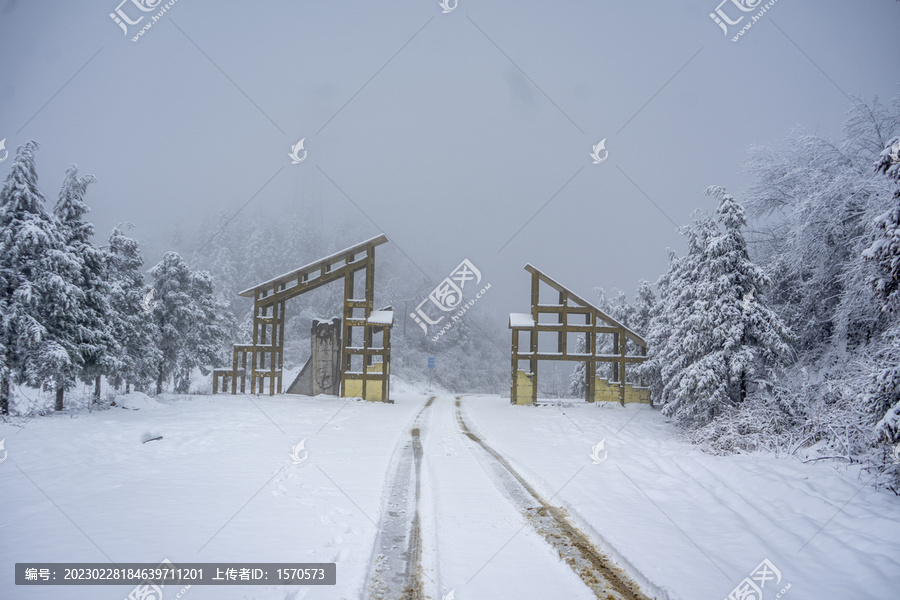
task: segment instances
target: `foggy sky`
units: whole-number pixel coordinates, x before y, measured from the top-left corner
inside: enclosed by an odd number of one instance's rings
[[[178,226],[189,238],[191,225],[210,212],[243,210],[277,217],[299,201],[320,204],[326,227],[363,212],[371,237],[382,232],[436,282],[466,257],[479,267],[493,290],[481,302],[500,313],[527,311],[529,277],[522,267],[529,261],[590,300],[595,286],[623,288],[630,296],[640,278],[654,281],[666,268],[666,247],[684,248],[672,222],[686,224],[694,208],[715,208],[702,191],[709,185],[724,185],[740,199],[740,168],[750,144],[773,144],[799,126],[837,137],[854,93],[887,101],[898,92],[896,60],[889,51],[900,27],[900,4],[891,0],[836,1],[780,0],[735,44],[709,18],[718,0],[615,2],[608,0],[565,2],[459,0],[456,10],[443,15],[437,0],[256,2],[179,0],[135,43],[130,37],[157,12],[140,13],[129,0],[121,8],[133,18],[148,15],[126,35],[109,16],[119,1],[35,2],[8,0],[0,3],[0,137],[11,157],[0,166],[0,178],[7,175],[16,147],[33,138],[43,145],[36,156],[41,188],[53,203],[68,163],[98,177],[86,196],[100,237],[122,220],[136,223],[135,237],[159,245]],[[590,148],[606,137],[607,161],[592,165]],[[304,137],[307,159],[292,165],[287,152]],[[729,1],[722,9],[739,16]]]

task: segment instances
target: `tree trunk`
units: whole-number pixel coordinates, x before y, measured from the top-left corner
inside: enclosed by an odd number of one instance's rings
[[[162,393],[163,379],[164,379],[163,372],[162,368],[160,368],[158,372],[156,391],[157,396],[158,395]]]
[[[125,384],[125,395],[128,395],[130,392],[130,381],[126,381]]]
[[[63,411],[64,390],[61,386],[56,389],[55,408],[56,411]]]
[[[742,404],[745,401],[747,393],[747,387],[746,374],[742,371],[740,381],[740,400]]]
[[[0,377],[0,414],[7,415],[9,414],[9,406],[10,384],[8,376],[4,376]]]
[[[94,391],[93,396],[94,402],[99,404],[101,395],[101,376],[97,375],[94,382]]]

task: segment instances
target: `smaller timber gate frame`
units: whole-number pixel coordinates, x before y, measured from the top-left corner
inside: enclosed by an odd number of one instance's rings
[[[254,298],[252,344],[234,345],[231,369],[214,369],[213,374],[213,394],[229,391],[233,394],[246,392],[246,378],[250,378],[250,394],[263,393],[267,383],[270,396],[282,392],[282,379],[285,317],[285,301],[343,278],[344,292],[341,346],[341,396],[389,402],[390,350],[390,330],[393,323],[393,312],[388,308],[374,312],[375,247],[388,242],[387,236],[380,235],[305,266],[240,292],[238,296]],[[354,275],[359,271],[365,271],[364,298],[354,298]],[[358,370],[353,370],[353,356],[361,356]],[[381,346],[374,346],[375,336],[381,333]],[[355,338],[360,345],[354,345]]]
[[[512,334],[511,372],[512,380],[510,400],[512,404],[531,404],[537,401],[537,377],[539,360],[577,361],[585,363],[585,398],[586,402],[607,401],[651,403],[648,388],[626,383],[626,365],[645,361],[647,344],[643,338],[528,263],[524,268],[532,274],[531,289],[531,313],[511,313],[509,323]],[[539,352],[538,336],[542,332],[556,333],[557,347],[556,352]],[[568,334],[583,335],[585,352],[579,354],[568,351]],[[541,283],[558,292],[558,303],[540,304]],[[600,335],[613,335],[613,354],[599,354],[597,350]],[[598,363],[612,363],[612,381],[599,378],[596,373]],[[529,333],[527,349],[520,350],[522,333]],[[631,341],[639,354],[627,354],[627,340]],[[541,321],[541,315],[552,315],[556,318]],[[520,361],[527,361],[527,370],[520,369]]]

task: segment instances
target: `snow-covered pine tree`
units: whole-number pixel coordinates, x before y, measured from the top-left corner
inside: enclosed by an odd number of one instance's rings
[[[635,307],[627,301],[627,296],[624,291],[618,289],[614,289],[615,296],[611,303],[609,315],[614,319],[631,330],[635,330]],[[635,355],[639,353],[638,348],[634,342],[626,338],[619,341],[626,345],[626,354]],[[626,382],[631,383],[638,383],[638,378],[636,369],[626,369]],[[612,344],[612,336],[608,336],[610,340]],[[611,348],[610,352],[614,352],[614,348]]]
[[[875,428],[876,433],[880,440],[888,444],[900,443],[900,320],[897,316],[900,308],[900,138],[894,138],[882,152],[876,165],[876,170],[886,175],[898,185],[894,195],[894,206],[875,220],[873,241],[863,254],[866,259],[875,263],[878,273],[873,283],[883,311],[892,315],[892,324],[882,336],[883,343],[876,355],[877,371],[869,402],[876,416],[882,415]]]
[[[151,314],[155,301],[151,289],[146,287],[141,269],[144,263],[137,240],[126,236],[120,228],[116,227],[109,233],[106,254],[108,284],[110,289],[111,325],[114,337],[121,352],[109,375],[110,384],[117,388],[123,385],[127,394],[132,384],[138,389],[142,389],[157,377],[155,369],[159,362],[159,352],[156,344],[157,330]]]
[[[156,394],[162,393],[163,385],[168,378],[177,372],[186,344],[185,333],[190,330],[194,316],[191,283],[191,273],[187,265],[177,252],[167,252],[161,261],[150,270],[152,280],[151,287],[156,304],[152,311],[153,319],[158,331],[158,341],[159,358],[156,368]]]
[[[651,285],[645,280],[641,280],[635,293],[635,299],[633,305],[632,327],[641,337],[646,337],[649,331],[651,321],[657,307],[657,300]]]
[[[3,350],[0,390],[5,396],[0,402],[4,410],[8,410],[9,382],[56,390],[55,408],[62,411],[64,391],[73,385],[81,366],[80,353],[74,335],[77,331],[84,294],[74,283],[80,273],[80,261],[65,243],[56,221],[46,210],[44,196],[38,187],[34,155],[39,146],[34,140],[18,148],[16,158],[0,192],[0,304],[3,310],[2,346]]]
[[[121,353],[110,327],[111,311],[109,303],[109,288],[106,272],[106,257],[103,251],[93,245],[91,239],[94,232],[93,225],[83,219],[89,209],[84,201],[87,186],[96,180],[90,175],[78,177],[77,165],[72,164],[66,172],[57,203],[53,211],[65,243],[79,260],[79,271],[72,284],[82,290],[77,322],[67,321],[60,325],[75,327],[69,334],[78,346],[80,369],[79,377],[85,382],[94,384],[94,401],[99,401],[101,376],[111,372]]]
[[[204,370],[212,363],[222,360],[221,352],[228,336],[229,318],[220,302],[216,299],[211,280],[207,272],[192,272],[176,252],[167,252],[159,263],[150,270],[156,304],[153,308],[153,318],[158,330],[158,341],[159,357],[156,374],[158,394],[162,392],[164,381],[173,375],[175,379],[175,387],[178,392],[188,392],[191,370],[196,366]]]
[[[666,386],[668,382],[663,379],[663,369],[673,361],[684,357],[678,344],[679,340],[673,337],[673,332],[680,318],[683,318],[691,302],[694,289],[688,282],[689,268],[699,255],[701,242],[698,238],[699,230],[696,226],[692,228],[682,228],[681,232],[688,238],[688,254],[683,257],[678,256],[673,250],[669,250],[669,268],[658,280],[659,301],[651,317],[645,336],[648,346],[648,359],[637,368],[645,384],[650,387],[654,403],[663,404],[667,396]]]
[[[191,272],[191,285],[192,307],[194,315],[191,322],[191,328],[186,332],[184,348],[179,366],[176,372],[176,392],[185,393],[189,391],[191,370],[196,367],[205,375],[209,374],[211,365],[224,364],[225,358],[225,344],[234,337],[235,321],[232,313],[227,310],[227,306],[216,294],[211,276],[205,271]]]
[[[875,234],[871,244],[863,253],[864,257],[876,264],[880,274],[873,283],[876,292],[882,301],[883,310],[892,311],[898,309],[900,294],[900,137],[893,139],[881,154],[875,168],[898,184],[894,197],[894,206],[875,220]]]
[[[742,229],[746,223],[743,209],[723,188],[711,187],[706,192],[719,200],[715,221],[702,219],[694,226],[703,232],[694,239],[701,244],[691,244],[691,253],[677,282],[678,288],[690,287],[692,298],[687,302],[682,289],[666,291],[679,298],[667,343],[660,354],[676,362],[662,365],[664,413],[683,423],[707,423],[726,407],[741,404],[757,381],[768,376],[767,370],[788,355],[790,332],[776,314],[761,303],[768,280],[762,270],[750,260]]]

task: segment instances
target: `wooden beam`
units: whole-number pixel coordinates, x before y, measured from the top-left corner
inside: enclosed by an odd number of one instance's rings
[[[566,292],[569,298],[582,306],[594,309],[599,317],[603,320],[625,331],[625,335],[641,346],[646,346],[646,342],[643,338],[620,323],[608,315],[599,308],[583,299],[579,296],[530,264],[526,264],[525,270],[532,274],[532,290],[535,288],[535,278],[546,284],[559,292]],[[537,313],[533,308],[535,322],[538,322]],[[531,295],[534,299],[534,290]]]
[[[254,286],[239,293],[243,297],[253,297],[256,290],[273,288],[278,284],[291,282],[317,271],[323,271],[327,267],[330,274],[330,268],[334,263],[344,259],[349,255],[355,255],[374,247],[388,242],[388,238],[382,234],[304,266]]]

